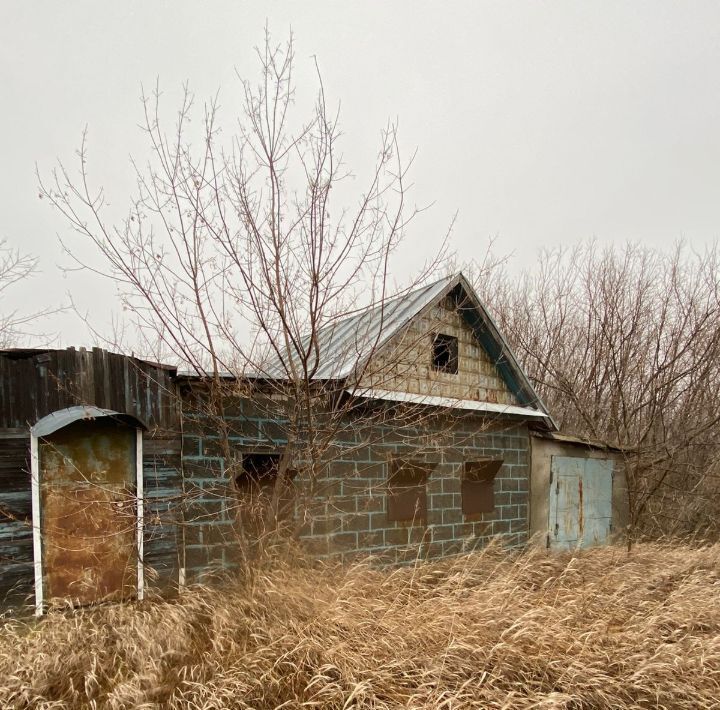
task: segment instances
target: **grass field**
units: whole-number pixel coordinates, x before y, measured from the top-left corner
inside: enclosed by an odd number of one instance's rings
[[[40,623],[7,622],[0,633],[0,708],[279,708],[720,708],[720,546],[696,547],[644,544],[631,550],[612,547],[553,557],[538,549],[511,556],[496,547],[451,561],[421,563],[403,569],[381,570],[366,566],[314,568],[307,562],[277,562],[258,572],[253,581],[220,590],[192,589],[175,602],[151,602],[125,606],[111,605],[73,613],[53,613]]]

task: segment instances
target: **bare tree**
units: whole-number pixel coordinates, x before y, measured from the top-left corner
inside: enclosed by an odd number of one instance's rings
[[[85,241],[67,250],[83,267],[96,268],[83,259],[84,244],[91,243],[102,258],[102,272],[119,284],[124,305],[148,344],[158,343],[157,359],[171,357],[201,380],[191,385],[198,410],[222,434],[228,481],[238,474],[225,408],[232,397],[250,398],[283,423],[285,444],[267,518],[277,520],[288,478],[302,467],[306,500],[317,500],[327,462],[338,455],[339,440],[354,442],[343,446],[367,446],[372,423],[391,416],[396,431],[412,431],[407,425],[429,415],[417,407],[397,407],[391,412],[369,406],[362,410],[367,426],[359,425],[354,394],[370,380],[377,388],[381,374],[373,369],[372,355],[381,344],[386,305],[390,296],[400,297],[435,274],[444,256],[445,241],[421,271],[400,289],[390,283],[391,263],[417,209],[408,203],[408,170],[413,161],[401,158],[396,126],[391,123],[382,131],[374,169],[350,206],[337,205],[336,193],[352,177],[339,152],[338,112],[328,107],[320,74],[312,115],[299,122],[294,121],[293,41],[275,46],[268,34],[259,52],[260,82],[240,81],[243,109],[233,138],[222,139],[218,98],[202,107],[202,136],[192,143],[189,126],[195,102],[187,87],[172,130],[167,133],[162,120],[160,89],[142,97],[150,158],[146,164],[133,163],[138,187],[125,218],[118,223],[108,221],[105,193],[90,183],[87,135],[81,141],[78,179],[61,163],[41,185],[41,192]],[[330,358],[324,342],[337,324],[368,309],[373,311],[372,327],[358,323],[356,336]],[[410,350],[421,335],[406,332],[394,346],[398,358],[393,376],[401,376],[401,352]]]
[[[623,448],[626,460],[631,527],[662,532],[689,531],[715,526],[717,492],[716,461],[720,443],[720,265],[717,245],[697,255],[679,243],[670,254],[630,244],[622,249],[601,249],[592,241],[573,249],[542,252],[537,269],[514,279],[505,269],[490,282],[480,279],[478,287],[498,313],[501,324],[563,430]]]
[[[50,309],[38,310],[24,313],[16,309],[11,311],[0,314],[0,348],[6,348],[17,345],[21,338],[27,337],[39,338],[46,342],[48,335],[41,333],[34,327],[40,319],[61,309]],[[9,246],[6,240],[0,240],[0,297],[7,298],[9,290],[32,275],[37,271],[38,261],[36,257],[31,256]]]

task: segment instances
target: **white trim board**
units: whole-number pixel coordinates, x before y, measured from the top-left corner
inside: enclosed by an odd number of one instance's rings
[[[144,547],[144,492],[143,469],[143,434],[142,429],[138,427],[136,430],[136,482],[137,526],[136,531],[137,541],[137,599],[141,601],[144,597],[144,567],[143,563]]]
[[[471,400],[458,399],[446,397],[410,393],[377,389],[360,389],[356,390],[346,389],[346,393],[357,397],[440,407],[452,409],[470,410],[502,415],[513,415],[536,419],[545,419],[548,415],[544,412],[527,407]]]
[[[40,617],[43,613],[43,607],[44,603],[43,594],[42,555],[41,524],[39,474],[38,437],[31,433],[31,479],[32,513],[33,545],[34,567],[35,607],[35,615]]]

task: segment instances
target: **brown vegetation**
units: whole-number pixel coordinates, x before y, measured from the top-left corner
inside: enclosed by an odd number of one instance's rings
[[[7,708],[47,707],[178,708],[373,707],[490,708],[717,708],[720,688],[720,578],[717,569],[718,545],[699,547],[642,544],[628,554],[622,547],[609,547],[556,557],[534,548],[512,556],[496,547],[455,559],[385,571],[362,564],[348,568],[274,562],[248,580],[220,589],[189,589],[178,601],[153,601],[134,606],[109,605],[72,614],[54,612],[40,623],[9,621],[0,634],[0,706]]]
[[[475,281],[480,295],[486,300],[530,378],[563,431],[621,447],[625,455],[631,535],[640,532],[646,535],[695,534],[717,537],[720,434],[720,247],[718,243],[697,254],[681,242],[671,252],[637,245],[602,248],[592,240],[571,249],[541,251],[538,262],[519,279],[501,265]]]

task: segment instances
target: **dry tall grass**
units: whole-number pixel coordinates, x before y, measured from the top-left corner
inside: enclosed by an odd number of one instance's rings
[[[111,606],[50,616],[40,623],[8,622],[0,633],[0,706],[4,708],[162,708],[398,708],[720,708],[720,545],[697,548],[645,544],[628,551],[614,546],[575,555],[552,556],[535,549],[513,556],[494,548],[458,559],[384,571],[363,565],[347,568],[277,564],[258,574],[252,584],[228,589],[194,589],[175,602],[149,602],[136,606]]]

